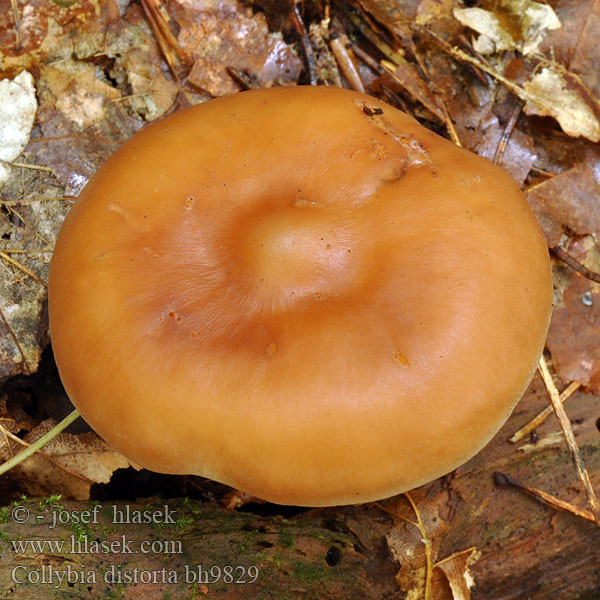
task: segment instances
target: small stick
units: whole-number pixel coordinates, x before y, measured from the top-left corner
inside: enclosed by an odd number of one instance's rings
[[[18,1],[16,0],[11,0],[11,6],[15,23],[15,37],[17,46],[20,50],[22,44],[21,29],[21,25],[19,12]]]
[[[2,308],[0,308],[0,319],[4,325],[7,329],[21,356],[23,364],[27,370],[26,374],[31,375],[32,371],[30,367],[25,353],[19,341],[18,337],[9,322]]]
[[[356,61],[350,42],[345,34],[335,32],[331,37],[330,45],[337,61],[343,73],[352,89],[364,94],[366,91]]]
[[[184,61],[184,55],[176,37],[170,29],[168,22],[165,21],[164,10],[159,0],[142,0],[142,6],[160,49],[176,80],[179,81],[179,77],[177,65],[178,59]]]
[[[239,85],[242,90],[259,89],[262,87],[260,82],[258,78],[254,75],[245,70],[239,70],[233,67],[227,66],[226,70],[229,75],[237,85]]]
[[[500,165],[501,164],[510,138],[515,127],[523,105],[519,101],[512,112],[500,139],[493,160],[494,164]]]
[[[50,254],[54,251],[52,249],[40,250],[28,250],[20,249],[2,248],[0,251],[9,254]]]
[[[471,53],[477,57],[482,63],[488,64],[485,58],[474,49],[472,45],[469,41],[464,34],[460,34],[459,39],[468,49]],[[489,84],[489,82],[484,75],[481,70],[474,66],[473,65],[473,70],[481,83],[487,87]]]
[[[381,90],[385,97],[386,95],[387,102],[393,106],[399,107],[402,110],[408,114],[409,110],[401,96],[400,96],[394,91],[390,88],[384,84],[381,84]]]
[[[13,457],[9,460],[0,465],[0,476],[14,467],[33,454],[57,436],[61,432],[80,416],[78,411],[75,409],[66,417],[54,427],[23,451]]]
[[[47,284],[39,276],[29,269],[17,261],[13,259],[7,254],[3,251],[0,251],[0,258],[4,259],[7,262],[15,266],[21,270],[28,275],[42,286],[47,287]]]
[[[577,472],[577,475],[585,490],[589,506],[593,515],[596,524],[600,527],[600,508],[593,488],[579,451],[573,432],[570,421],[565,412],[562,404],[560,400],[560,395],[555,385],[543,354],[540,359],[538,367],[551,400],[554,411],[559,421],[569,449]]]
[[[25,168],[53,173],[52,168],[47,166],[34,164],[25,163],[17,162],[11,162],[10,165],[14,167]]]
[[[580,263],[559,246],[550,247],[550,251],[559,259],[581,275],[597,283],[600,283],[600,274],[592,271]]]
[[[316,86],[318,82],[316,63],[312,49],[311,43],[308,37],[306,30],[296,3],[294,3],[294,6],[290,13],[290,20],[292,25],[300,37],[304,52],[311,85]]]
[[[375,34],[373,30],[366,26],[362,19],[355,13],[350,12],[347,8],[343,7],[342,10],[346,16],[354,26],[358,28],[361,34],[376,47],[383,54],[391,61],[398,65],[405,60],[401,53],[396,51],[388,44]]]
[[[553,408],[550,404],[528,423],[512,435],[509,439],[510,442],[515,443],[519,441],[543,423],[552,412]],[[562,404],[582,385],[581,382],[572,381],[567,388],[560,393],[560,400]]]
[[[432,551],[432,544],[430,539],[428,538],[427,533],[421,518],[420,513],[415,503],[409,493],[405,492],[404,494],[410,503],[417,518],[417,525],[422,537],[422,541],[425,545],[426,557],[425,587],[424,592],[424,600],[431,600],[432,573],[433,566]]]
[[[449,113],[446,102],[442,97],[440,100],[444,116],[444,124],[445,124],[451,139],[459,148],[464,148],[457,133]]]
[[[497,485],[510,485],[522,490],[529,494],[540,502],[551,507],[565,511],[592,522],[596,522],[594,515],[591,511],[580,509],[565,501],[557,497],[527,485],[501,472],[494,472],[494,478]]]
[[[364,62],[368,65],[371,70],[379,75],[383,75],[385,71],[377,61],[357,44],[351,41],[351,46],[354,53]]]

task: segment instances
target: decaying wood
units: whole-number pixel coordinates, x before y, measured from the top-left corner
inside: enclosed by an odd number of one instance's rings
[[[586,520],[544,505],[518,490],[494,483],[494,472],[499,471],[580,507],[586,506],[564,438],[554,417],[548,419],[537,432],[536,443],[528,440],[516,446],[508,441],[511,433],[530,420],[547,402],[546,391],[538,376],[504,428],[480,454],[452,474],[410,493],[420,518],[420,530],[413,508],[404,494],[380,503],[306,511],[292,518],[264,517],[225,508],[212,502],[155,499],[129,504],[131,510],[159,510],[167,503],[175,524],[146,523],[129,525],[111,522],[113,505],[122,511],[126,504],[103,501],[98,523],[84,524],[71,522],[49,529],[55,512],[72,520],[93,509],[94,503],[17,501],[0,512],[0,597],[33,600],[40,598],[104,598],[109,590],[122,589],[125,598],[314,598],[423,598],[425,553],[430,552],[433,566],[431,598],[446,600],[460,587],[467,557],[475,586],[470,592],[472,598],[555,600],[589,599],[600,592],[598,528]],[[596,423],[600,412],[600,398],[576,392],[566,407],[593,485],[600,486],[600,432]],[[51,549],[19,551],[11,542],[29,540],[64,540],[68,544],[76,540],[113,542],[117,551],[124,540],[133,540],[127,548],[139,550],[143,540],[181,542],[170,547],[171,553],[86,552],[83,544],[77,555]],[[249,566],[257,566],[259,575],[254,584],[212,582],[209,570],[205,582],[185,583],[186,565],[196,573],[198,564],[224,576],[226,566],[239,567],[236,574],[247,576]],[[88,591],[88,584],[19,584],[13,578],[60,577],[50,571],[65,572],[68,566],[79,574],[94,571],[99,584]],[[137,577],[154,578],[155,583],[107,583],[101,578],[120,572],[134,579],[137,566]],[[28,522],[17,524],[20,512],[12,513],[18,505],[29,509]],[[449,567],[447,559],[456,555],[465,559]],[[178,582],[168,583],[168,572],[175,571]]]

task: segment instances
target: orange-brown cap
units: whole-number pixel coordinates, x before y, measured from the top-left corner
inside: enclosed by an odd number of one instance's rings
[[[49,289],[50,330],[59,372],[71,400],[94,429],[133,461],[155,471],[204,475],[277,503],[320,506],[369,501],[405,491],[449,472],[479,451],[506,420],[528,384],[543,348],[551,310],[552,290],[548,253],[540,228],[516,184],[502,170],[423,128],[412,118],[371,97],[334,88],[296,87],[245,92],[184,110],[146,128],[115,153],[88,184],[64,222],[51,265]]]

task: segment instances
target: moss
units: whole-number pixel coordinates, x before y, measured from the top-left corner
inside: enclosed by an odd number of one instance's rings
[[[294,562],[294,572],[297,578],[307,582],[311,582],[321,578],[325,576],[326,572],[325,568],[319,565],[309,564],[300,561]]]
[[[70,528],[73,532],[78,540],[79,541],[83,541],[87,538],[90,539],[95,537],[94,531],[88,524],[82,523],[71,523]]]
[[[189,516],[184,516],[186,517],[181,517],[177,519],[175,523],[175,527],[182,530],[187,528],[193,525],[195,521],[193,517]]]
[[[294,536],[289,530],[283,529],[280,533],[279,537],[281,545],[285,547],[290,549],[294,549]]]
[[[39,504],[40,510],[43,510],[47,508],[61,508],[60,501],[62,499],[62,495],[58,494],[54,494],[42,499]]]

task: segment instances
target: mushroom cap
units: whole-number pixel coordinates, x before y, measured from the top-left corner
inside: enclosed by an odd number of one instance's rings
[[[498,167],[425,129],[409,116],[371,97],[336,88],[298,87],[243,92],[180,111],[144,129],[121,147],[94,176],[75,203],[60,232],[50,269],[49,312],[53,350],[66,391],[85,419],[107,442],[138,464],[159,472],[203,475],[276,503],[312,506],[339,505],[384,498],[415,487],[448,473],[478,452],[501,427],[526,389],[543,348],[551,311],[552,288],[549,258],[543,235],[517,184]]]

